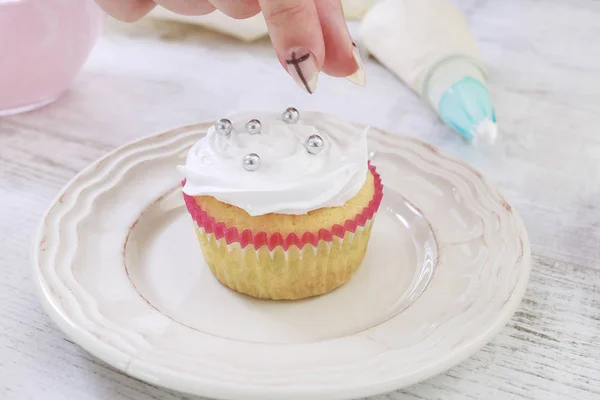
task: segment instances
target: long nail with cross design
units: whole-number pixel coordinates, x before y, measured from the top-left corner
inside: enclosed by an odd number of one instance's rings
[[[316,59],[310,51],[304,48],[294,48],[288,52],[285,60],[288,71],[296,83],[310,94],[314,93],[317,87],[319,70]]]
[[[351,75],[347,76],[345,79],[357,85],[364,87],[366,84],[366,75],[364,70],[362,60],[358,48],[354,42],[352,44],[352,50],[354,59],[358,67],[357,71]]]

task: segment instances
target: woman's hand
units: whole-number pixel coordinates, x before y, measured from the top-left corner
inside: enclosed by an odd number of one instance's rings
[[[316,89],[319,71],[322,71],[332,76],[343,77],[356,84],[364,86],[365,76],[358,50],[351,40],[344,17],[340,0],[95,0],[108,13],[120,21],[132,22],[147,14],[154,6],[159,5],[178,13],[188,15],[201,15],[210,13],[216,9],[234,18],[242,19],[251,17],[262,11],[266,20],[273,45],[281,63],[298,85],[309,93],[313,93]]]

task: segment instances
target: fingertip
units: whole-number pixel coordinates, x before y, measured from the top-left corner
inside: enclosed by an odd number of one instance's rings
[[[364,83],[364,72],[358,50],[350,35],[341,5],[340,1],[320,1],[315,3],[318,11],[321,24],[325,48],[326,57],[323,67],[323,72],[335,77],[344,77],[353,82],[360,85]]]
[[[122,22],[132,23],[138,20],[150,12],[156,5],[152,0],[97,0],[97,4],[110,16]]]
[[[314,0],[259,0],[269,31],[273,46],[281,63],[299,87],[311,94],[315,92],[318,81],[318,76],[325,61],[325,49],[321,26]]]
[[[346,77],[355,73],[360,69],[361,65],[357,61],[353,51],[354,49],[352,42],[349,47],[347,46],[340,46],[326,39],[325,44],[326,57],[323,66],[323,72],[334,77]]]
[[[352,52],[355,63],[357,67],[356,71],[350,75],[344,76],[348,81],[362,87],[366,87],[366,75],[363,64],[361,56],[358,48],[354,42],[352,43],[353,47]]]
[[[158,4],[163,7],[169,10],[178,14],[185,15],[203,15],[208,14],[214,11],[215,7],[207,0],[196,0],[192,1],[184,0],[153,0]]]
[[[286,60],[291,50],[295,48],[303,48],[309,51],[313,56],[313,58],[320,70],[325,60],[325,47],[318,13],[315,4],[313,0],[258,0],[268,27],[272,43],[280,59]]]
[[[236,0],[234,3],[230,0],[209,0],[215,7],[225,14],[235,19],[245,19],[250,18],[256,15],[261,12],[260,6],[257,0]]]
[[[312,94],[316,91],[320,69],[316,58],[311,51],[302,47],[290,49],[285,58],[286,67],[290,75],[298,85],[301,88],[310,94]]]
[[[241,13],[229,14],[228,15],[235,19],[247,19],[255,16],[260,13],[260,8],[259,10],[253,11],[249,11]]]

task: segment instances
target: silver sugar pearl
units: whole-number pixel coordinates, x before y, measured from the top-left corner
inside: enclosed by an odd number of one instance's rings
[[[261,131],[262,126],[260,121],[256,119],[251,119],[253,120],[248,121],[245,127],[246,131],[250,134],[252,135],[259,134]]]
[[[218,121],[215,125],[215,129],[217,133],[217,134],[226,136],[230,134],[233,128],[233,126],[230,120],[223,118]]]
[[[323,149],[324,146],[324,142],[322,138],[318,135],[312,135],[307,138],[307,139],[305,144],[308,152],[313,155],[316,154],[320,153]]]
[[[299,111],[295,108],[294,107],[290,107],[286,109],[286,110],[282,115],[282,120],[286,123],[290,124],[294,124],[298,122],[300,117]]]
[[[243,162],[243,166],[246,171],[255,171],[259,169],[261,162],[260,157],[255,153],[250,153],[245,156],[244,157]]]

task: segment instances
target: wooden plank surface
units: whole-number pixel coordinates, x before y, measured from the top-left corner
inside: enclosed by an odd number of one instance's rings
[[[487,65],[501,129],[499,145],[487,151],[473,150],[441,123],[391,73],[373,61],[367,61],[368,89],[354,87],[345,81],[323,77],[314,97],[301,93],[277,63],[267,40],[248,45],[202,30],[170,23],[143,22],[129,27],[111,23],[72,89],[55,104],[33,113],[0,119],[0,399],[112,399],[186,399],[190,398],[128,378],[82,351],[51,323],[36,299],[30,275],[29,248],[38,221],[57,191],[82,168],[111,149],[139,137],[197,121],[216,118],[229,110],[255,108],[284,108],[291,104],[301,109],[315,109],[421,138],[474,165],[500,186],[522,216],[529,231],[533,254],[533,271],[524,302],[508,326],[475,356],[444,374],[404,390],[378,397],[373,400],[444,399],[600,399],[600,104],[600,2],[592,0],[514,0],[492,1],[462,0],[457,2],[468,15]]]

